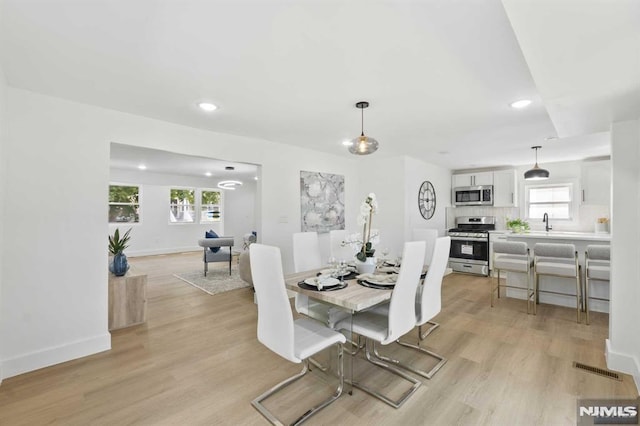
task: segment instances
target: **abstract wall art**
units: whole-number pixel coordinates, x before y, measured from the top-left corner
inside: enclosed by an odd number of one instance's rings
[[[302,232],[310,232],[315,231],[319,233],[326,233],[332,230],[340,230],[345,229],[344,198],[344,176],[327,173],[300,171],[301,228]]]

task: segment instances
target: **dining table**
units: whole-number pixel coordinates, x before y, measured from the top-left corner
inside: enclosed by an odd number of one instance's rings
[[[342,320],[342,326],[350,325],[350,321],[344,321],[348,318],[353,318],[353,315],[377,305],[390,301],[393,287],[381,288],[371,288],[359,283],[355,273],[349,274],[346,279],[341,280],[344,284],[340,288],[319,290],[302,288],[300,285],[304,280],[316,277],[321,273],[327,272],[327,270],[318,269],[294,273],[285,276],[286,290],[307,296],[309,302],[319,302],[326,305],[327,310],[331,312],[327,317],[328,327],[332,321],[328,318],[337,318]],[[347,393],[352,394],[353,372],[353,366],[354,356],[344,356],[345,385]],[[346,329],[340,330],[353,345],[357,344],[352,336],[351,325]],[[350,348],[346,348],[346,352],[350,352]]]

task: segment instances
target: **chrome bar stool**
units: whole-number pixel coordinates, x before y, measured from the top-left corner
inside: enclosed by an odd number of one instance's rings
[[[500,298],[500,287],[511,288],[521,290],[526,290],[527,302],[527,315],[531,310],[530,305],[533,304],[533,314],[536,315],[536,305],[535,292],[531,285],[530,273],[532,264],[532,260],[530,256],[530,251],[526,242],[494,242],[493,247],[494,257],[492,262],[497,273],[496,285],[491,284],[491,307],[494,307],[494,293],[497,293],[497,298]],[[504,284],[500,284],[500,272],[502,271],[526,274],[526,288],[518,286]]]
[[[580,266],[578,262],[578,254],[573,244],[537,243],[534,247],[534,290],[536,297],[536,303],[539,303],[539,293],[547,293],[568,296],[574,296],[576,299],[576,308],[577,322],[580,323],[580,314],[582,306],[582,289],[580,279]],[[564,278],[574,278],[576,281],[576,294],[565,293],[547,290],[540,290],[539,285],[539,277],[542,275]]]
[[[610,246],[606,245],[588,245],[585,254],[585,300],[586,324],[590,325],[590,316],[589,301],[590,299],[594,300],[609,301],[608,298],[593,297],[589,295],[590,293],[590,280],[607,281],[610,283]]]

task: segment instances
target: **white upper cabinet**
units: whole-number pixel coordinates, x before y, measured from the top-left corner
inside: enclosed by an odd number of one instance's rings
[[[610,206],[611,184],[611,164],[610,160],[602,160],[600,161],[586,161],[582,163],[581,172],[581,200],[583,204]]]
[[[495,171],[493,173],[493,180],[494,190],[493,194],[494,198],[494,207],[517,207],[518,203],[516,170],[512,169],[511,170]]]
[[[479,173],[458,174],[452,175],[452,184],[453,188],[459,187],[472,186],[476,186],[493,185],[494,181],[493,172],[477,172]]]

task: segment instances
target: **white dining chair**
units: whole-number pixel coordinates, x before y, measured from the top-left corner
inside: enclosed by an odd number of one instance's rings
[[[293,250],[294,272],[301,272],[319,269],[322,267],[321,254],[317,232],[301,232],[293,234]],[[320,302],[312,301],[305,295],[296,292],[295,299],[295,308],[298,313],[313,318],[326,324],[328,319],[328,314],[329,306]]]
[[[354,250],[350,245],[342,243],[347,239],[347,230],[331,230],[329,233],[329,255],[339,261],[342,260],[348,261],[352,261],[355,255]]]
[[[376,342],[386,346],[413,329],[416,323],[415,306],[416,294],[423,265],[425,247],[426,243],[422,241],[404,243],[403,260],[396,283],[391,296],[388,315],[380,315],[372,311],[367,311],[355,314],[352,318],[348,318],[338,322],[335,328],[349,331],[365,338],[365,356],[368,361],[410,382],[412,387],[396,400],[394,400],[380,392],[353,380],[352,385],[366,392],[392,406],[397,409],[417,390],[421,382],[400,370],[374,358],[371,353],[376,352]]]
[[[428,266],[430,263],[433,256],[436,239],[438,238],[438,230],[433,229],[416,228],[412,230],[412,241],[425,241],[426,243],[425,257],[424,264]]]
[[[303,368],[300,373],[281,382],[252,401],[253,406],[274,425],[283,424],[261,403],[267,398],[304,376],[309,370],[308,359],[313,355],[333,345],[338,347],[337,365],[338,377],[338,385],[334,395],[302,414],[293,424],[301,423],[340,397],[344,384],[343,361],[343,344],[346,340],[345,336],[315,321],[305,318],[294,320],[286,292],[280,250],[276,247],[254,243],[249,247],[251,260],[251,270],[257,299],[258,309],[257,336],[259,341],[273,352],[294,363],[303,363]]]
[[[446,358],[434,352],[420,346],[420,343],[440,325],[432,320],[441,312],[442,303],[441,291],[443,278],[448,262],[451,240],[449,236],[436,239],[432,258],[423,285],[419,286],[417,290],[415,307],[416,323],[418,327],[418,334],[417,345],[405,342],[398,339],[397,343],[402,346],[410,348],[426,354],[438,360],[438,363],[427,372],[418,369],[412,366],[391,358],[383,356],[377,352],[373,354],[378,358],[426,378],[431,379],[442,367],[447,362]],[[389,304],[376,307],[373,312],[384,315],[389,315]],[[426,323],[432,326],[423,334],[422,328]]]

